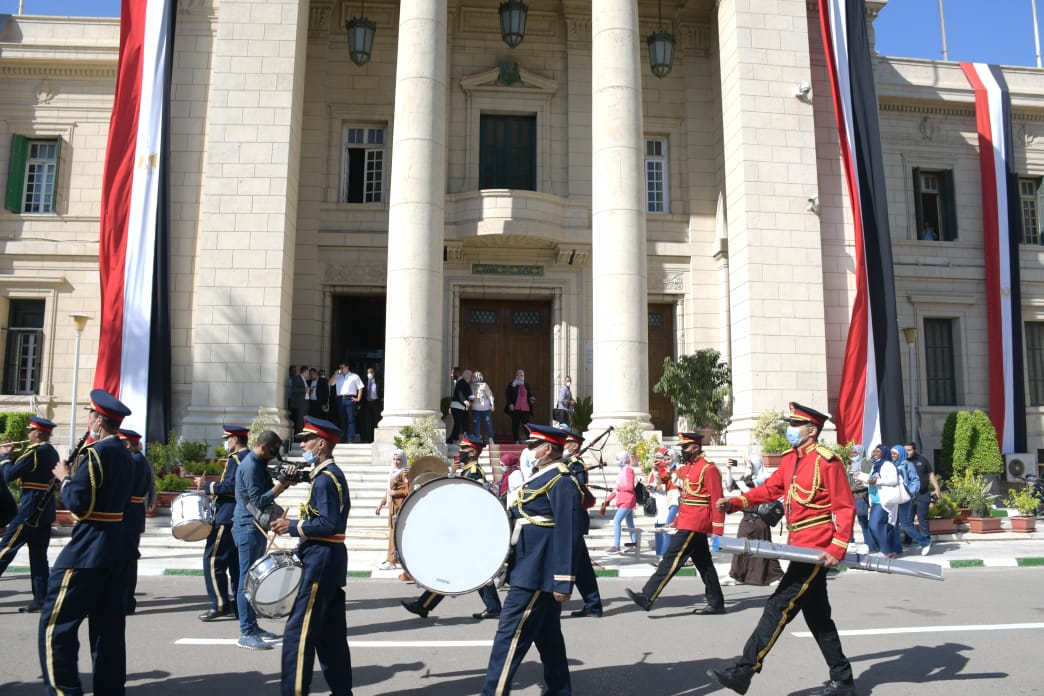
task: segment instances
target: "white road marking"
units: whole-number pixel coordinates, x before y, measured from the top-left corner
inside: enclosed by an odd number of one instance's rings
[[[874,629],[842,630],[838,631],[840,636],[865,636],[949,632],[993,631],[1010,630],[1037,630],[1044,629],[1044,623],[1020,623],[1018,624],[971,625],[965,625],[906,627],[902,628],[897,627]],[[805,631],[801,632],[793,632],[792,635],[802,638],[812,638],[811,632]]]
[[[428,641],[364,641],[349,641],[349,647],[354,648],[463,648],[467,647],[488,648],[494,644],[492,640]],[[237,645],[237,639],[214,639],[182,638],[175,641],[175,645]]]

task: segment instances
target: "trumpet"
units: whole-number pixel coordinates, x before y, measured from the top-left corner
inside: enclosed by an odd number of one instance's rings
[[[7,447],[9,446],[13,448],[12,451],[24,448],[27,445],[31,444],[31,440],[25,440],[21,441],[10,441],[0,442],[0,448]]]

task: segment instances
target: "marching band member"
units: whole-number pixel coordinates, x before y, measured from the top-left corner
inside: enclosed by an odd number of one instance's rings
[[[203,490],[214,498],[214,520],[213,527],[206,540],[203,555],[203,574],[210,608],[198,616],[199,621],[209,622],[230,615],[238,616],[238,608],[235,598],[237,594],[240,574],[238,554],[231,531],[235,506],[235,488],[236,472],[240,463],[250,452],[247,446],[249,430],[243,426],[233,425],[223,425],[224,445],[228,454],[220,480],[207,483]],[[202,482],[200,477],[196,477],[195,484],[198,488]]]
[[[129,559],[124,529],[124,514],[130,503],[132,479],[128,474],[134,466],[131,455],[116,436],[121,423],[132,411],[105,390],[95,389],[90,394],[88,429],[93,441],[79,451],[78,464],[72,474],[67,462],[57,462],[51,473],[60,481],[62,501],[78,520],[70,539],[55,561],[49,580],[47,593],[40,619],[38,643],[41,668],[49,694],[79,695],[83,693],[78,672],[79,625],[87,618],[94,671],[93,689],[96,694],[123,694],[126,679],[125,612],[125,567]]]
[[[513,537],[517,539],[509,571],[510,589],[504,603],[490,656],[482,696],[509,695],[513,677],[530,646],[535,643],[544,667],[546,689],[543,693],[553,696],[563,696],[572,693],[565,644],[561,629],[561,606],[571,595],[581,536],[582,488],[562,459],[566,434],[560,429],[526,424],[531,438],[540,442],[533,450],[536,470],[521,489],[510,513],[516,525]]]
[[[10,460],[13,444],[0,445],[0,465],[3,471],[3,489],[16,481],[20,482],[21,491],[16,514],[6,527],[6,531],[0,543],[0,576],[5,571],[23,545],[28,543],[32,600],[18,610],[23,613],[40,611],[46,594],[49,575],[47,554],[55,512],[54,496],[51,484],[54,479],[51,471],[60,458],[49,442],[55,423],[47,419],[33,416],[30,420],[28,439],[30,444],[14,461]]]
[[[679,511],[670,526],[677,529],[653,575],[647,581],[641,593],[626,589],[629,598],[648,612],[667,584],[681,568],[687,558],[691,558],[705,586],[706,606],[692,611],[697,615],[725,614],[724,598],[710,552],[707,535],[722,535],[724,528],[724,513],[714,508],[714,502],[722,497],[721,475],[716,466],[705,457],[702,450],[702,434],[689,432],[678,434],[684,465],[677,470],[675,476],[680,492]]]
[[[797,403],[791,403],[787,438],[794,448],[783,456],[780,466],[762,485],[738,497],[717,499],[716,508],[723,512],[735,512],[783,497],[790,544],[822,550],[816,563],[790,562],[774,593],[768,599],[760,621],[744,647],[743,655],[731,666],[706,671],[712,680],[740,694],[745,694],[754,674],[760,672],[765,658],[786,625],[801,611],[829,667],[830,681],[819,694],[823,696],[852,696],[856,693],[851,666],[844,654],[836,627],[832,619],[826,581],[827,569],[836,566],[844,558],[851,537],[855,506],[844,463],[829,449],[818,444],[818,437],[829,416]]]
[[[466,433],[461,436],[460,443],[459,470],[454,468],[455,475],[485,484],[485,476],[479,464],[478,459],[484,447],[483,442]],[[499,617],[502,606],[496,587],[491,583],[477,590],[485,606],[483,611],[472,614],[473,618],[480,620]],[[401,601],[402,605],[410,612],[424,618],[440,604],[446,595],[427,590],[414,602]]]
[[[131,494],[130,503],[124,515],[124,531],[130,556],[126,569],[126,597],[125,606],[127,615],[134,614],[136,610],[136,601],[134,597],[136,588],[140,537],[145,532],[146,516],[146,509],[155,503],[155,487],[153,469],[141,450],[141,435],[133,430],[119,429],[118,434],[120,440],[131,454],[133,462]]]
[[[584,606],[570,614],[574,619],[589,616],[602,617],[603,609],[596,576],[586,543],[585,537],[590,531],[590,517],[588,510],[595,505],[595,499],[587,488],[588,474],[582,458],[577,455],[583,443],[583,437],[567,429],[563,457],[572,473],[582,486],[583,497],[582,508],[580,516],[581,530],[578,552],[578,562],[576,572],[576,587],[584,602]]]
[[[296,552],[303,566],[302,580],[285,628],[283,641],[281,693],[285,696],[302,696],[309,693],[314,659],[317,654],[324,678],[333,696],[350,696],[352,692],[351,658],[346,636],[345,593],[347,566],[347,552],[344,542],[350,503],[349,488],[343,473],[333,460],[332,452],[342,433],[334,423],[318,418],[306,417],[303,429],[296,437],[302,441],[306,466],[312,466],[309,475],[311,486],[307,502],[302,506],[300,519],[293,523],[285,518],[274,520],[270,528],[277,534],[288,534],[301,540]]]

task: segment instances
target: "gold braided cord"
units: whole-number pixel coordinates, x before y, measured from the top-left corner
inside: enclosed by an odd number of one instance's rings
[[[40,443],[33,443],[27,447],[25,451],[19,456],[15,462],[15,464],[20,462],[30,454],[33,454],[33,465],[29,472],[35,472],[38,464],[36,448],[38,447]]]
[[[322,473],[328,476],[332,481],[337,492],[339,501],[338,510],[340,511],[344,505],[344,499],[343,490],[337,478],[330,472],[324,469]],[[314,485],[311,492],[314,491]]]
[[[92,448],[88,448],[85,453],[86,463],[90,484],[90,502],[87,511],[81,516],[74,513],[74,517],[80,520],[87,518],[93,513],[96,501],[96,493],[98,486],[102,485],[103,481],[103,474],[99,454]],[[98,479],[95,478],[95,468],[92,464],[97,461]]]
[[[532,524],[542,527],[554,527],[554,521],[545,521],[537,520],[528,514],[523,509],[523,505],[533,501],[540,495],[549,495],[549,491],[564,475],[575,485],[582,496],[583,492],[580,485],[572,475],[567,476],[568,468],[562,465],[558,474],[550,479],[547,483],[538,489],[528,489],[524,487],[520,490],[515,502],[515,506],[520,516],[524,518]]]
[[[705,497],[711,495],[708,493],[701,493],[703,486],[703,481],[709,465],[705,465],[701,471],[694,488],[690,483],[688,476],[694,463],[688,465],[685,478],[683,482],[683,490],[685,494],[691,497],[703,496]],[[704,459],[701,455],[700,459]]]
[[[826,489],[820,487],[820,464],[822,457],[817,454],[814,466],[813,479],[810,489],[805,489],[798,485],[795,477],[790,486],[787,492],[787,505],[792,500],[804,507],[811,509],[827,509],[831,507],[830,502],[819,504],[813,503],[812,501],[817,491]],[[798,463],[795,461],[795,471]]]

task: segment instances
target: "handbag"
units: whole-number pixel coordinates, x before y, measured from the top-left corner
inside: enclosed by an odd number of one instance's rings
[[[552,411],[553,420],[560,423],[569,424],[570,420],[570,414],[568,410],[560,408],[554,408]]]
[[[655,517],[658,511],[657,503],[654,497],[649,495],[643,504],[643,510],[646,516]]]
[[[770,527],[774,526],[784,517],[784,505],[778,500],[768,503],[762,503],[755,508],[755,513]]]

